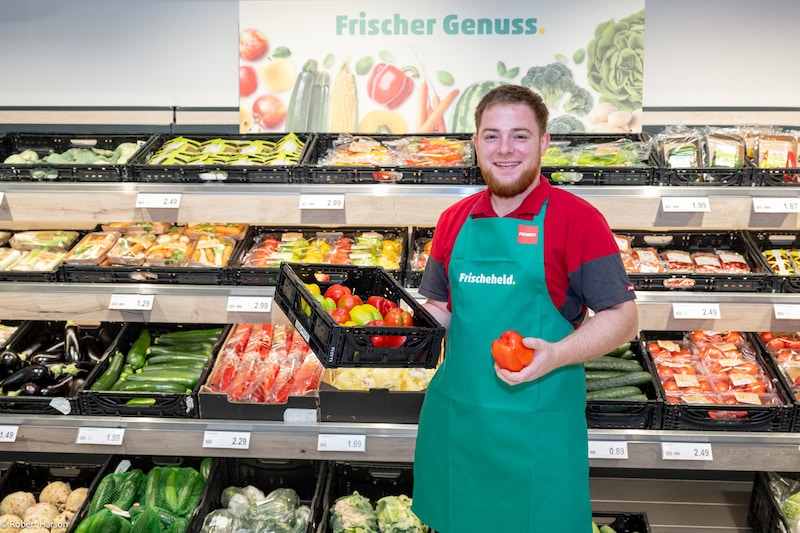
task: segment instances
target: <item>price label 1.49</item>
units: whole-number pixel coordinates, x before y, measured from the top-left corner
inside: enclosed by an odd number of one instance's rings
[[[721,319],[721,314],[719,304],[715,303],[672,303],[673,315],[674,319]]]
[[[202,448],[249,449],[251,433],[247,432],[219,431],[205,431],[204,434]]]
[[[165,194],[143,193],[138,193],[135,204],[135,208],[146,209],[176,209],[180,207],[181,199],[181,194]]]
[[[354,435],[332,434],[319,434],[318,441],[317,451],[352,452],[366,452],[366,435]]]
[[[664,197],[662,200],[662,208],[664,212],[710,212],[711,210],[710,202],[708,197]]]
[[[125,428],[108,428],[86,427],[82,427],[77,431],[76,444],[112,445],[122,445],[125,431]]]
[[[0,428],[0,442],[15,442],[16,440],[19,426],[6,425],[2,425]]]
[[[145,311],[150,311],[153,309],[154,299],[154,295],[126,294],[112,294],[109,301],[108,308],[110,310],[122,310]]]
[[[662,443],[662,460],[681,460],[704,461],[713,461],[713,456],[711,444],[707,443]]]
[[[299,209],[327,209],[331,210],[344,209],[344,194],[331,194],[327,195],[317,194],[300,194]]]
[[[230,296],[228,298],[226,311],[231,312],[271,312],[272,299],[268,297],[242,297]]]
[[[590,460],[591,459],[628,459],[628,443],[625,441],[596,441],[590,440],[588,450]]]

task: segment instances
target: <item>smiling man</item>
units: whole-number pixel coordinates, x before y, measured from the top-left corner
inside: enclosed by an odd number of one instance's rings
[[[637,336],[638,326],[635,297],[607,222],[591,204],[563,189],[555,188],[541,174],[541,156],[549,147],[548,111],[539,94],[521,86],[505,85],[489,91],[476,108],[474,144],[487,189],[463,199],[443,212],[436,227],[430,257],[418,292],[429,300],[424,304],[448,330],[445,359],[427,389],[419,424],[414,467],[413,509],[424,522],[440,533],[530,532],[551,529],[570,532],[591,531],[585,384],[582,362],[602,354]],[[534,353],[533,361],[516,373],[499,368],[491,357],[491,342],[509,329],[519,332]],[[586,320],[589,308],[596,314]]]

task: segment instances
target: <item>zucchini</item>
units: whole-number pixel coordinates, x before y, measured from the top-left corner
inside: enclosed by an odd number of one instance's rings
[[[164,362],[156,364],[149,364],[142,368],[136,375],[151,375],[155,373],[175,372],[180,373],[190,373],[199,376],[202,372],[206,365],[206,361],[200,362],[191,362],[175,361],[173,362]]]
[[[634,396],[639,396],[643,394],[637,386],[622,386],[620,387],[608,388],[587,392],[587,400],[606,399],[627,399]]]
[[[125,363],[136,369],[140,368],[144,365],[147,354],[147,350],[151,343],[151,337],[149,332],[147,329],[143,329],[139,334],[137,338],[133,343],[127,353]]]
[[[199,379],[198,375],[189,375],[184,373],[166,372],[154,372],[146,374],[134,374],[127,377],[126,382],[172,383],[181,385],[187,388],[193,389]]]
[[[593,391],[625,386],[635,386],[644,385],[651,382],[652,376],[648,371],[636,371],[634,372],[627,372],[621,375],[600,379],[586,380],[586,391]]]
[[[214,344],[222,334],[222,327],[217,328],[195,329],[182,331],[178,331],[162,334],[155,338],[155,344],[166,345],[182,345],[202,343],[210,343]]]
[[[316,77],[317,69],[317,61],[313,59],[309,59],[305,63],[301,71],[298,75],[287,108],[287,113],[284,127],[286,131],[297,133],[309,131],[309,114],[311,103],[314,82]]]
[[[179,383],[144,381],[124,381],[119,384],[119,386],[115,386],[114,391],[125,392],[182,393],[186,393],[192,389]]]
[[[630,349],[631,344],[630,342],[626,342],[614,349],[603,355],[609,356],[616,357],[620,356],[628,350]]]
[[[110,357],[108,366],[89,388],[92,391],[101,391],[110,390],[112,386],[116,383],[122,371],[125,361],[125,355],[120,352],[116,352],[112,355]]]
[[[192,367],[191,363],[202,363],[204,366],[208,360],[208,355],[200,355],[182,354],[180,355],[161,355],[150,357],[147,361],[147,366],[155,366],[175,363],[177,367],[182,363]]]
[[[192,355],[201,355],[208,356],[213,348],[213,344],[209,342],[201,342],[199,343],[168,345],[153,345],[148,348],[148,354],[150,358],[161,355],[183,355],[187,354]]]
[[[616,357],[602,355],[584,362],[584,368],[587,370],[612,370],[634,372],[643,370],[642,366],[638,361],[621,359]]]

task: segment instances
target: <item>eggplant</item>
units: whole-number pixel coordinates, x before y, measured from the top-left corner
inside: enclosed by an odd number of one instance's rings
[[[66,322],[64,330],[64,340],[65,344],[64,349],[64,360],[68,363],[75,363],[85,359],[81,346],[80,333],[80,327],[73,321],[70,320]]]
[[[72,398],[77,396],[80,392],[86,380],[86,376],[73,376],[68,386],[68,390],[65,397]]]
[[[17,391],[19,396],[39,396],[42,389],[40,385],[34,382],[27,382],[22,385]]]
[[[30,364],[40,364],[47,365],[51,364],[64,363],[64,354],[56,352],[54,353],[44,352],[40,352],[31,356],[28,360]]]
[[[72,375],[63,375],[54,382],[45,386],[40,388],[39,395],[48,397],[59,396],[67,396],[71,383],[76,377]]]
[[[85,354],[85,358],[93,362],[98,362],[103,358],[104,350],[99,341],[92,335],[84,335],[80,338],[83,353]]]
[[[65,343],[64,339],[58,339],[43,350],[44,352],[49,353],[63,353],[65,349]]]
[[[105,325],[100,328],[98,332],[97,337],[101,345],[103,352],[111,346],[116,339],[119,332],[118,327],[110,325]]]
[[[37,364],[35,365],[29,365],[24,367],[10,375],[2,382],[0,389],[5,393],[18,390],[26,383],[31,382],[41,385],[47,382],[51,377],[51,372],[49,366]]]
[[[24,366],[24,362],[17,353],[10,350],[4,350],[0,356],[0,378],[5,378],[10,375],[19,370]]]
[[[43,350],[53,342],[55,335],[51,329],[45,327],[37,332],[35,336],[18,354],[24,359],[38,352]]]

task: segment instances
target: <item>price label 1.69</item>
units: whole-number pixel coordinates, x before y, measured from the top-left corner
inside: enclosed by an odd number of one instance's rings
[[[662,460],[682,460],[705,461],[713,461],[713,456],[711,444],[707,443],[662,443]]]
[[[353,435],[331,434],[319,434],[318,441],[317,451],[352,452],[366,452],[366,435]]]
[[[122,445],[125,431],[125,428],[107,428],[83,427],[78,429],[76,444],[113,445]]]
[[[16,440],[19,426],[5,425],[0,426],[0,442],[15,442]]]
[[[251,433],[247,432],[219,431],[205,431],[204,434],[202,448],[249,449]]]
[[[126,294],[112,294],[109,301],[108,308],[110,310],[122,310],[145,311],[150,311],[153,309],[154,299],[154,295]]]
[[[590,460],[591,459],[628,459],[628,443],[625,441],[594,441],[590,440],[588,450]]]
[[[715,303],[672,303],[673,313],[674,319],[721,319],[721,314],[719,304]]]

